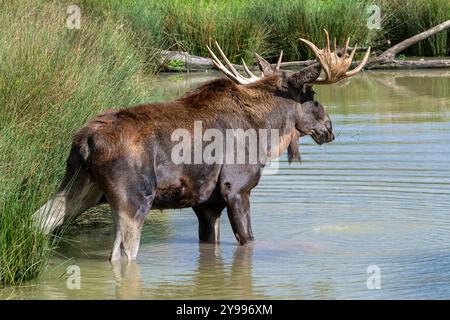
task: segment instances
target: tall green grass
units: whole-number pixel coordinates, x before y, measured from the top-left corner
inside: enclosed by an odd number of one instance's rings
[[[299,41],[299,38],[305,38],[321,46],[324,41],[324,34],[323,29],[327,29],[332,37],[336,38],[338,44],[343,45],[347,37],[351,37],[353,43],[367,44],[373,42],[378,32],[366,29],[367,14],[366,13],[366,6],[370,1],[353,0],[319,1],[294,1],[290,2],[284,1],[269,0],[265,1],[254,1],[254,5],[251,16],[258,20],[260,24],[266,24],[270,31],[268,40],[271,44],[273,50],[272,59],[282,48],[287,60],[301,60],[313,57],[312,53],[304,44]]]
[[[189,0],[83,0],[84,7],[99,12],[114,12],[131,23],[133,29],[139,36],[138,43],[145,43],[148,37],[159,43],[163,49],[181,50],[201,56],[207,56],[205,45],[211,45],[216,39],[232,62],[240,62],[241,57],[250,62],[255,51],[274,61],[280,50],[284,50],[286,60],[295,60],[311,58],[311,52],[299,41],[299,37],[305,37],[319,44],[323,43],[324,36],[322,30],[325,28],[342,44],[349,35],[352,39],[352,44],[369,45],[388,38],[395,43],[414,35],[450,18],[450,6],[448,0],[293,0],[289,1],[269,0],[231,0],[227,1],[199,0],[193,2]],[[445,31],[409,48],[405,53],[410,55],[431,56],[447,55],[449,51],[449,32]],[[375,3],[381,7],[381,30],[369,30],[366,25],[368,17],[367,6]]]
[[[35,277],[42,270],[49,255],[56,244],[57,238],[44,235],[32,225],[31,214],[48,199],[56,189],[63,172],[71,137],[86,121],[103,109],[129,106],[147,100],[151,89],[148,80],[142,71],[145,66],[145,58],[133,45],[134,38],[126,22],[106,17],[101,19],[83,14],[82,30],[68,30],[65,23],[66,15],[65,6],[56,1],[43,2],[29,1],[1,1],[0,17],[0,109],[0,285],[16,284]]]

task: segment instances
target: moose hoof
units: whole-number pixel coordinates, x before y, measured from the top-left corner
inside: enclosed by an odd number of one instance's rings
[[[235,236],[237,241],[240,246],[241,244],[241,246],[246,244],[254,240],[254,237],[253,236],[249,237],[243,237],[239,236],[236,232]]]
[[[127,246],[126,246],[122,243],[119,245],[114,247],[111,253],[109,261],[110,260],[111,262],[118,261],[127,261],[136,260],[138,249],[138,245],[132,246],[131,247]]]

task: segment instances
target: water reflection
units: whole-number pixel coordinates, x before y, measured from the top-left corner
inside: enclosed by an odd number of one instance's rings
[[[114,274],[115,278],[115,299],[138,299],[142,298],[142,283],[139,264],[135,261],[122,262],[116,261],[112,263],[112,270]]]
[[[264,295],[254,291],[253,280],[253,264],[252,257],[254,248],[253,244],[235,248],[231,263],[227,263],[223,256],[219,245],[209,244],[200,244],[198,247],[198,255],[195,269],[191,270],[187,270],[183,281],[175,282],[162,281],[154,287],[151,294],[148,298],[157,299],[161,298],[204,299],[236,299],[240,298],[253,299],[264,298]]]

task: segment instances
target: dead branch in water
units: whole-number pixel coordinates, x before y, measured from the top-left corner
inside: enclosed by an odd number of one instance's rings
[[[450,20],[448,20],[436,26],[418,34],[405,40],[404,40],[397,44],[393,46],[381,54],[378,58],[380,60],[393,60],[396,54],[403,51],[409,47],[423,40],[428,38],[433,35],[450,27]]]

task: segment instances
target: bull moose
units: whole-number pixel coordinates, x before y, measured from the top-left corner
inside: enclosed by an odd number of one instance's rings
[[[297,72],[280,71],[282,52],[275,67],[255,53],[262,76],[256,76],[243,64],[247,77],[242,76],[229,61],[216,42],[225,66],[208,46],[214,65],[227,77],[208,82],[174,101],[165,103],[144,104],[130,108],[107,111],[95,117],[74,136],[63,181],[55,195],[34,214],[33,218],[44,231],[50,232],[95,205],[106,202],[110,205],[115,227],[115,237],[110,257],[111,261],[136,259],[144,218],[150,209],[163,209],[192,207],[198,218],[200,241],[219,242],[219,224],[222,211],[225,207],[238,244],[243,245],[253,239],[250,217],[250,193],[260,180],[262,170],[267,161],[280,155],[287,149],[290,161],[299,157],[298,141],[301,136],[311,136],[318,145],[333,141],[332,123],[323,106],[315,100],[312,85],[333,83],[352,76],[360,71],[368,60],[370,48],[356,68],[348,72],[356,50],[348,54],[349,38],[341,54],[337,53],[335,40],[332,52],[328,34],[325,29],[326,45],[321,50],[308,40],[301,39],[314,53],[318,61]],[[174,163],[171,158],[172,150],[176,143],[171,137],[172,132],[179,127],[192,133],[195,121],[201,121],[204,128],[224,132],[228,129],[277,129],[279,142],[269,145],[266,159],[260,159],[255,163],[245,163],[233,164],[217,161],[213,163]],[[318,79],[323,68],[325,79]]]

